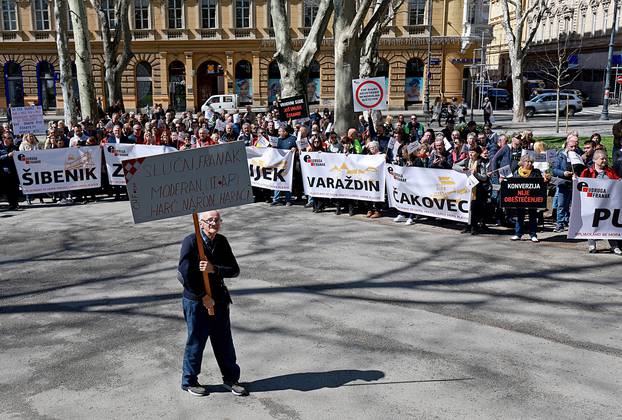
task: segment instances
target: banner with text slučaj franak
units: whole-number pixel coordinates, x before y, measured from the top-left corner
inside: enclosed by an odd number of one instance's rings
[[[385,183],[384,171],[386,155],[351,155],[317,152],[303,152],[300,160],[305,193],[312,197],[361,200],[368,201],[384,201]]]
[[[108,177],[110,185],[126,185],[122,164],[123,160],[142,157],[174,152],[178,152],[175,148],[168,146],[145,145],[117,143],[118,144],[107,144],[103,146],[105,160]]]
[[[49,193],[94,188],[99,188],[101,184],[101,151],[99,146],[90,146],[86,147],[53,149],[15,152],[13,156],[22,189],[24,194]]]
[[[397,209],[402,212],[422,215],[469,223],[471,191],[467,186],[468,175],[453,170],[412,167],[405,167],[386,165],[386,181],[389,206]]]
[[[617,180],[586,178],[579,178],[573,182],[572,202],[568,234],[568,238],[581,239],[622,239],[622,181]]]
[[[253,198],[244,143],[238,141],[234,142],[160,155],[124,160],[123,166],[134,222],[138,223],[186,215],[198,212],[237,206],[254,202]]]
[[[268,148],[246,147],[250,178],[252,186],[266,189],[282,191],[292,191],[293,166],[294,162],[294,154],[289,150],[284,150],[273,148]]]

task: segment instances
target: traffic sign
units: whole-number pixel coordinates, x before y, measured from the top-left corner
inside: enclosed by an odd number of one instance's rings
[[[617,76],[616,81],[618,84],[622,84],[622,75],[618,75],[620,76]]]

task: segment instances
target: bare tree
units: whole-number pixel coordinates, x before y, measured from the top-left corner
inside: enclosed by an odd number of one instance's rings
[[[68,0],[74,36],[77,76],[79,91],[81,115],[83,119],[89,118],[94,121],[97,116],[97,110],[95,96],[95,84],[93,78],[93,72],[90,43],[91,43],[86,10],[86,5],[84,1],[78,0]]]
[[[280,69],[282,97],[301,95],[306,93],[305,84],[309,67],[322,42],[333,10],[333,0],[321,0],[314,22],[306,39],[299,51],[293,49],[289,25],[286,12],[286,0],[270,0],[270,7],[274,30],[276,45],[276,52],[274,56]]]
[[[513,122],[522,122],[526,121],[524,100],[523,79],[524,61],[542,19],[548,9],[548,3],[552,0],[500,0],[500,4],[503,12],[502,23],[505,33],[508,46],[508,54],[510,59],[513,96]]]
[[[68,32],[69,28],[68,23],[69,12],[66,0],[56,0],[54,6],[54,11],[56,26],[56,37],[60,71],[60,82],[62,87],[62,91],[64,107],[64,119],[67,126],[70,127],[76,124],[78,119],[72,80],[72,72],[71,59],[69,51]]]
[[[123,99],[121,82],[123,73],[133,56],[131,49],[131,40],[132,36],[129,24],[129,0],[114,0],[114,21],[111,22],[104,0],[91,0],[93,6],[97,12],[101,26],[101,35],[103,48],[105,73],[106,91],[106,103],[110,106],[118,102],[123,110]]]
[[[370,8],[372,0],[333,0],[335,9],[333,25],[335,66],[335,115],[334,128],[339,133],[344,133],[350,128],[355,126],[356,121],[353,104],[352,85],[352,79],[359,77],[361,43],[370,35],[372,29],[386,13],[391,0],[381,0],[373,12],[367,24],[363,25]]]
[[[385,12],[372,27],[368,36],[363,40],[361,48],[359,78],[375,77],[377,73],[377,69],[380,61],[378,50],[379,41],[383,33],[395,17],[396,12],[404,2],[404,0],[391,0]],[[382,4],[382,0],[375,0],[374,14]]]
[[[559,118],[562,111],[560,107],[560,91],[573,83],[580,74],[580,71],[573,71],[569,62],[572,56],[576,56],[581,50],[581,43],[573,46],[569,31],[568,30],[558,36],[554,48],[545,48],[544,54],[538,56],[536,71],[554,86],[556,90],[556,111],[555,122],[556,132],[559,133],[560,120]],[[570,107],[567,100],[564,112],[566,116],[574,113],[574,108]],[[526,110],[528,117],[531,110]]]

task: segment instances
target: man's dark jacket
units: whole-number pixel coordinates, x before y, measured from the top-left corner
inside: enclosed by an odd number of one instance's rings
[[[204,241],[204,246],[206,257],[215,267],[215,272],[209,274],[212,297],[216,304],[225,304],[232,303],[229,293],[224,283],[223,278],[230,278],[239,276],[239,267],[235,257],[227,240],[224,236],[217,234],[212,241]],[[178,269],[178,279],[184,286],[183,296],[192,300],[201,300],[205,293],[205,289],[202,274],[199,268],[199,257],[196,238],[195,234],[191,234],[184,239],[181,246],[180,259]]]

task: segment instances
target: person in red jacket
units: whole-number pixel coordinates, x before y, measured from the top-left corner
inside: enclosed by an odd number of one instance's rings
[[[594,165],[582,171],[580,177],[619,180],[620,178],[614,170],[608,167],[607,162],[607,153],[603,150],[595,150],[593,157]],[[609,240],[609,244],[614,254],[622,256],[622,251],[620,247],[620,241],[616,240]],[[588,253],[596,253],[596,240],[592,239],[588,239]]]

